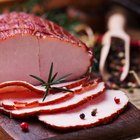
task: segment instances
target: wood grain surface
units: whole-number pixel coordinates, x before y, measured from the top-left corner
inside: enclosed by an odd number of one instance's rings
[[[0,114],[0,140],[9,140],[13,139],[20,140],[39,140],[43,139],[52,140],[94,140],[92,139],[99,140],[128,140],[134,138],[140,137],[140,110],[130,103],[129,103],[127,107],[123,113],[116,119],[110,123],[106,125],[98,126],[93,128],[75,131],[76,132],[66,132],[64,133],[53,130],[47,127],[47,126],[40,122],[36,119],[20,120],[11,119],[7,116],[3,114]],[[29,124],[29,132],[26,132],[26,133],[21,130],[19,124],[23,121],[27,121]]]
[[[127,92],[127,90],[123,90],[125,91],[125,94],[126,92],[128,96],[131,103],[133,103],[139,110],[140,108],[140,89],[134,89],[134,92],[132,93]]]

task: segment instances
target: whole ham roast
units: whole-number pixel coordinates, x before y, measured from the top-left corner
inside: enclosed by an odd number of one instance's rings
[[[38,120],[39,120],[56,129],[64,130],[65,129],[79,129],[91,127],[98,125],[105,124],[111,121],[119,115],[127,105],[128,99],[124,92],[117,90],[107,90],[104,82],[98,78],[95,78],[89,74],[86,74],[92,64],[93,54],[87,47],[87,46],[78,39],[72,36],[61,27],[50,21],[31,15],[24,13],[15,13],[4,14],[0,16],[0,68],[0,111],[15,118],[21,118],[38,116]],[[39,81],[28,76],[32,74],[42,78],[45,82],[50,76],[50,66],[53,62],[53,74],[58,73],[57,78],[63,77],[64,75],[71,74],[68,78],[68,82],[61,83],[54,86],[60,89],[64,88],[66,91],[53,91],[52,87],[48,87],[51,89],[45,100],[41,101],[46,92],[46,87],[41,87]]]
[[[20,80],[28,82],[35,85],[40,84],[36,80],[29,77],[30,74],[33,74],[43,78],[43,79],[47,79],[51,62],[55,63],[54,64],[54,73],[58,71],[58,77],[68,74],[72,73],[67,80],[73,80],[79,78],[85,74],[88,70],[91,65],[92,57],[92,52],[87,48],[85,44],[78,39],[74,37],[67,32],[61,27],[50,21],[31,15],[23,13],[14,13],[4,14],[0,16],[0,82],[15,80]]]

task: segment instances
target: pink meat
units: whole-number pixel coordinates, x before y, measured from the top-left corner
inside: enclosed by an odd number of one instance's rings
[[[10,13],[8,14],[4,14],[0,16],[0,63],[1,68],[0,73],[0,82],[12,80],[19,80],[26,81],[32,84],[38,85],[40,83],[28,75],[32,74],[41,77],[45,80],[47,80],[51,63],[54,62],[54,73],[58,72],[58,78],[66,74],[73,73],[68,79],[69,80],[77,79],[84,75],[88,70],[91,65],[92,58],[92,54],[90,50],[86,46],[86,45],[76,38],[71,35],[67,32],[61,27],[57,25],[52,22],[35,16],[22,13]]]
[[[26,117],[39,114],[42,113],[53,113],[62,111],[71,109],[77,107],[77,106],[85,103],[101,94],[105,91],[105,87],[104,82],[100,82],[96,87],[96,88],[88,90],[87,92],[85,89],[85,91],[79,94],[74,94],[73,97],[68,100],[67,100],[63,102],[61,102],[57,104],[48,105],[44,106],[41,106],[29,108],[12,110],[4,109],[3,107],[1,108],[0,109],[1,110],[7,113],[9,113],[14,117]]]
[[[65,129],[76,129],[92,127],[98,125],[107,123],[117,116],[124,108],[127,104],[128,103],[128,99],[126,95],[122,91],[112,90],[108,90],[105,92],[106,93],[99,96],[94,100],[94,99],[88,102],[88,103],[78,107],[72,110],[60,113],[43,115],[39,115],[39,120],[52,127],[58,129],[62,130]],[[93,109],[97,108],[97,112],[95,116],[92,116],[91,113]],[[120,103],[118,104],[115,103],[114,100],[115,97],[120,99]],[[85,115],[85,119],[82,119],[78,116],[82,113],[86,114]]]
[[[42,100],[43,96],[45,93],[45,88],[40,86],[34,86],[26,82],[21,81],[5,82],[0,84],[0,105],[1,105],[6,109],[13,109],[27,107],[36,106],[40,106],[52,104],[57,103],[64,100],[68,99],[74,95],[72,94],[80,94],[78,93],[85,91],[83,90],[88,90],[95,87],[98,83],[98,79],[93,80],[93,82],[88,84],[87,85],[83,87],[83,85],[86,81],[86,78],[85,78],[71,82],[67,82],[55,85],[57,87],[64,87],[73,91],[73,93],[68,92],[66,93],[61,92],[50,94],[47,97],[43,103]]]

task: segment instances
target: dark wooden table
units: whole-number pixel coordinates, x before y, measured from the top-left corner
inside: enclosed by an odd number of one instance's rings
[[[36,119],[32,119],[26,120],[29,124],[29,132],[22,132],[19,125],[23,120],[19,120],[11,119],[7,116],[3,114],[0,114],[0,140],[9,140],[13,139],[20,140],[38,140],[42,139],[53,140],[94,140],[92,139],[99,140],[127,140],[140,137],[140,110],[130,103],[129,103],[127,107],[123,113],[116,119],[110,123],[106,125],[98,126],[93,128],[75,131],[76,132],[66,132],[64,133],[53,130],[52,130]]]

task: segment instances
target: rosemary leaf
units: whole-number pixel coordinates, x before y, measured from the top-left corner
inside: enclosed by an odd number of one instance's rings
[[[43,86],[49,86],[61,83],[62,82],[57,81],[55,82],[45,83],[41,85]]]
[[[52,83],[45,83],[41,85],[44,86],[48,88],[49,87],[54,84]]]
[[[51,81],[51,80],[53,69],[53,63],[52,61],[49,73],[48,82],[49,84]]]
[[[43,84],[45,84],[45,81],[38,77],[34,75],[30,75],[30,76],[39,81]]]
[[[63,81],[69,76],[73,73],[71,73],[66,75],[65,75],[56,80],[55,82],[59,82],[59,83]]]
[[[56,77],[58,73],[57,71],[53,77],[52,76],[51,82],[53,82]]]
[[[42,101],[43,102],[48,94],[49,90],[47,87],[44,95]]]

